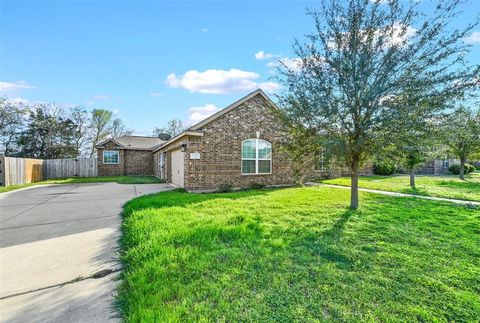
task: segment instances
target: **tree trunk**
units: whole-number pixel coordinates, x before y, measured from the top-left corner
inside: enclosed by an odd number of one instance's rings
[[[410,185],[412,189],[413,189],[417,188],[415,186],[415,172],[412,170],[410,173]]]
[[[354,159],[351,164],[350,169],[351,167],[351,199],[350,208],[353,209],[358,209],[359,205],[358,188],[358,173],[359,163],[357,159]]]
[[[461,158],[460,160],[460,164],[459,177],[461,180],[464,180],[465,168],[465,159]]]

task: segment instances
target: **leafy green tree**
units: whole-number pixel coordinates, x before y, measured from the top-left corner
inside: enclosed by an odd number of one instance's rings
[[[436,157],[439,151],[437,147],[441,146],[441,129],[440,125],[443,117],[443,111],[445,107],[445,99],[440,97],[437,101],[426,99],[417,102],[418,95],[411,95],[411,91],[415,91],[420,89],[408,89],[403,94],[393,99],[389,100],[390,110],[397,112],[391,114],[391,120],[384,123],[389,126],[383,130],[387,135],[380,141],[384,143],[383,155],[389,156],[389,159],[408,172],[410,176],[410,185],[412,189],[416,189],[415,180],[415,171],[428,160]]]
[[[24,105],[10,102],[6,97],[0,97],[0,152],[1,152],[8,156],[13,156],[16,152],[17,148],[16,144],[19,136],[24,126],[27,110]]]
[[[462,97],[463,93],[476,85],[474,80],[480,75],[480,66],[472,66],[465,60],[471,48],[462,41],[478,23],[478,19],[462,29],[453,28],[450,23],[455,16],[461,0],[438,1],[433,13],[421,13],[417,1],[404,2],[399,0],[381,1],[357,0],[320,0],[320,10],[310,12],[315,24],[315,30],[304,43],[297,40],[293,46],[297,56],[292,64],[280,59],[279,78],[284,87],[284,92],[279,95],[279,102],[287,122],[294,129],[304,129],[304,136],[311,136],[312,129],[317,135],[312,138],[321,138],[325,151],[333,152],[337,161],[345,162],[351,173],[351,193],[350,208],[358,209],[358,175],[360,167],[365,161],[373,157],[383,149],[382,132],[389,127],[397,112],[388,102],[414,87],[421,90],[411,92],[413,102],[420,102],[424,99],[448,98],[452,100]]]
[[[70,158],[76,157],[77,152],[74,139],[75,125],[72,120],[64,116],[60,113],[60,109],[53,105],[41,104],[35,106],[29,113],[28,123],[25,129],[21,133],[18,140],[18,144],[19,150],[17,154],[19,157],[47,159]]]
[[[468,159],[478,157],[480,154],[480,110],[475,111],[462,106],[452,113],[445,123],[445,128],[444,132],[449,153],[460,160],[460,169],[459,178],[463,180],[465,172],[465,164]]]

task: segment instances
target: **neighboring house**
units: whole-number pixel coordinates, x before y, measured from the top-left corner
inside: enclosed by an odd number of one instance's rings
[[[114,140],[110,139],[96,146],[98,153],[98,176],[125,175],[155,175],[177,186],[196,191],[215,189],[222,185],[228,185],[237,188],[258,184],[271,186],[294,184],[289,155],[280,149],[281,142],[286,139],[286,132],[275,112],[277,108],[260,88],[206,119],[167,141],[154,137],[125,136]]]
[[[457,159],[449,158],[447,155],[445,158],[439,159],[430,160],[425,163],[422,166],[419,170],[418,173],[423,174],[428,174],[439,175],[446,174],[450,171],[448,171],[449,166],[453,165],[454,164],[458,164],[461,162]]]
[[[116,139],[110,139],[101,143],[96,146],[97,152],[97,160],[98,176],[142,175],[152,175],[154,171],[152,153],[155,148],[164,143],[164,141],[156,137],[132,136],[123,136]]]

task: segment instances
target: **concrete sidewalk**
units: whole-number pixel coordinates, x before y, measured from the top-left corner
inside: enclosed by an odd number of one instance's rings
[[[391,196],[402,197],[412,197],[422,199],[447,202],[459,204],[480,206],[480,202],[474,201],[454,199],[438,197],[425,196],[421,195],[408,194],[395,192],[386,191],[370,189],[363,188],[359,188],[359,191],[361,191],[379,194]],[[336,185],[311,182],[307,182],[306,185],[309,186],[320,186],[336,188],[347,189],[351,190],[349,186]]]
[[[168,184],[153,184],[131,185],[109,183],[37,186],[29,189],[0,194],[0,321],[5,322],[45,322],[49,321],[74,322],[99,322],[120,320],[112,307],[120,269],[118,258],[118,242],[120,231],[122,205],[127,201],[138,196],[172,189]]]

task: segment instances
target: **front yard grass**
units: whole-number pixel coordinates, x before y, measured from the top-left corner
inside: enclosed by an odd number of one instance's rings
[[[54,179],[32,183],[20,185],[15,185],[4,187],[0,187],[0,193],[5,192],[36,185],[53,184],[65,184],[86,183],[115,182],[121,184],[137,184],[160,183],[164,183],[164,181],[156,177],[152,176],[100,176],[98,177],[77,177],[62,179]]]
[[[361,208],[357,211],[348,210],[349,191],[325,187],[309,187],[271,190],[254,190],[220,194],[193,194],[176,191],[166,192],[134,199],[125,205],[122,241],[123,280],[119,290],[118,303],[126,321],[172,322],[177,321],[368,321],[477,321],[480,316],[480,209],[441,202],[407,198],[399,198],[361,192]]]
[[[467,200],[476,201],[480,201],[480,173],[473,173],[465,176],[465,180],[460,180],[457,175],[431,176],[416,175],[416,189],[411,189],[409,185],[409,175],[380,176],[361,176],[359,179],[359,187],[380,190],[420,195],[440,197]],[[332,184],[346,186],[350,186],[350,177],[342,177],[333,179],[318,181],[327,184]]]

